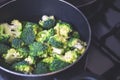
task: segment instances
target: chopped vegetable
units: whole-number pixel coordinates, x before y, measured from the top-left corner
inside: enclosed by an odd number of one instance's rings
[[[30,50],[30,54],[31,56],[35,56],[36,58],[36,56],[41,57],[47,57],[47,52],[48,48],[45,44],[37,42],[32,43],[34,44],[29,45]]]
[[[35,57],[31,56],[27,56],[29,57],[25,58],[25,61],[29,63],[31,65],[36,63]]]
[[[40,74],[49,72],[49,69],[46,63],[42,62],[38,62],[40,63],[37,63],[36,69],[34,71],[35,74]]]
[[[57,58],[56,57],[50,65],[50,71],[56,71],[64,68],[70,64]]]
[[[5,53],[6,53],[9,48],[10,47],[4,44],[1,44],[0,42],[0,55],[1,55]]]
[[[35,36],[35,34],[32,27],[26,27],[28,28],[24,28],[22,34],[21,33],[21,38],[24,42],[27,46],[28,45],[34,42]]]
[[[68,34],[73,31],[72,30],[72,29],[70,25],[70,24],[60,21],[59,21],[54,28],[55,29],[57,34],[61,36],[65,36],[63,37],[68,38]]]
[[[19,20],[14,20],[10,23],[12,24],[10,25],[6,23],[0,24],[0,28],[1,26],[0,31],[0,35],[1,33],[0,38],[3,36],[3,39],[6,38],[8,39],[9,36],[9,40],[10,42],[15,38],[19,38],[22,32],[22,26],[21,22],[17,21]]]
[[[38,24],[36,23],[31,22],[27,21],[22,21],[22,24],[21,22],[17,20],[14,20],[10,23],[12,24],[5,23],[1,23],[0,26],[0,55],[2,63],[6,63],[4,65],[8,66],[11,70],[18,72],[28,74],[42,74],[57,71],[62,69],[68,66],[76,61],[84,52],[86,48],[86,42],[82,41],[78,32],[72,29],[72,25],[66,22],[60,20],[56,20],[54,16],[50,16],[44,15],[42,16],[42,20],[40,20]]]
[[[12,41],[12,47],[17,48],[19,48],[23,46],[24,44],[22,40],[18,38],[14,38]]]
[[[10,64],[22,58],[24,56],[22,55],[13,48],[9,49],[11,50],[8,50],[7,54],[3,54],[3,58],[4,58],[6,63]]]
[[[32,73],[33,69],[34,68],[30,66],[27,62],[23,61],[15,63],[12,65],[12,68],[19,72],[28,73]]]
[[[39,21],[39,23],[42,27],[44,29],[49,29],[53,27],[54,27],[55,23],[55,19],[54,16],[49,16],[43,15],[42,18],[43,19]]]

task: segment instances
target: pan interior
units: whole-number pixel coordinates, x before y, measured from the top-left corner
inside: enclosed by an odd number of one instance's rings
[[[65,2],[60,1],[56,0],[33,0],[35,1],[31,0],[18,0],[5,6],[0,9],[0,23],[6,22],[10,23],[8,22],[14,19],[17,19],[21,21],[25,21],[38,22],[43,15],[49,15],[47,16],[54,15],[56,18],[69,23],[72,24],[73,29],[77,30],[79,32],[80,36],[80,38],[88,44],[89,44],[90,38],[90,29],[87,21],[82,13],[77,9],[71,5]]]

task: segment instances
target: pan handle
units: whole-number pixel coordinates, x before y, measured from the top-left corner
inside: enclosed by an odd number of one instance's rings
[[[1,0],[0,3],[0,8],[1,8],[10,3],[15,1],[17,0]]]

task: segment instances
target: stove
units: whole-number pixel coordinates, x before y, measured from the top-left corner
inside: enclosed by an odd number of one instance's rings
[[[71,3],[77,7],[84,13],[88,20],[91,26],[92,34],[92,39],[90,47],[87,52],[88,54],[85,55],[80,61],[70,68],[62,72],[55,75],[44,77],[42,77],[35,80],[120,80],[120,52],[119,54],[120,50],[120,0],[97,0],[93,3],[87,5],[81,6],[80,7],[81,3],[77,2],[77,4],[73,2],[75,1],[73,0],[66,0]],[[0,80],[34,80],[34,78],[24,78],[17,76],[9,74],[1,70],[0,71]],[[0,4],[1,3],[8,1],[9,0],[0,0]],[[78,0],[74,0],[76,1]]]

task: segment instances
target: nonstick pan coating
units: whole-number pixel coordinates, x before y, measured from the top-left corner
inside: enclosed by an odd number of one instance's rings
[[[55,74],[64,70],[74,65],[77,61],[82,59],[83,55],[85,55],[88,48],[90,44],[91,36],[91,32],[89,24],[86,18],[82,12],[75,7],[69,3],[62,0],[18,0],[14,1],[10,3],[3,5],[2,6],[0,9],[0,23],[4,22],[8,22],[14,19],[17,19],[21,21],[27,21],[38,22],[43,15],[54,15],[56,18],[69,23],[72,24],[73,28],[74,29],[78,31],[80,35],[80,38],[86,42],[87,43],[87,47],[86,50],[82,56],[80,56],[80,58],[75,62],[69,66],[61,70],[49,73],[43,74],[34,74],[30,75],[18,73],[7,69],[5,68],[1,65],[0,68],[1,69],[7,72],[15,75],[31,77],[31,76],[33,77],[38,76],[36,77],[41,76],[45,76]]]

